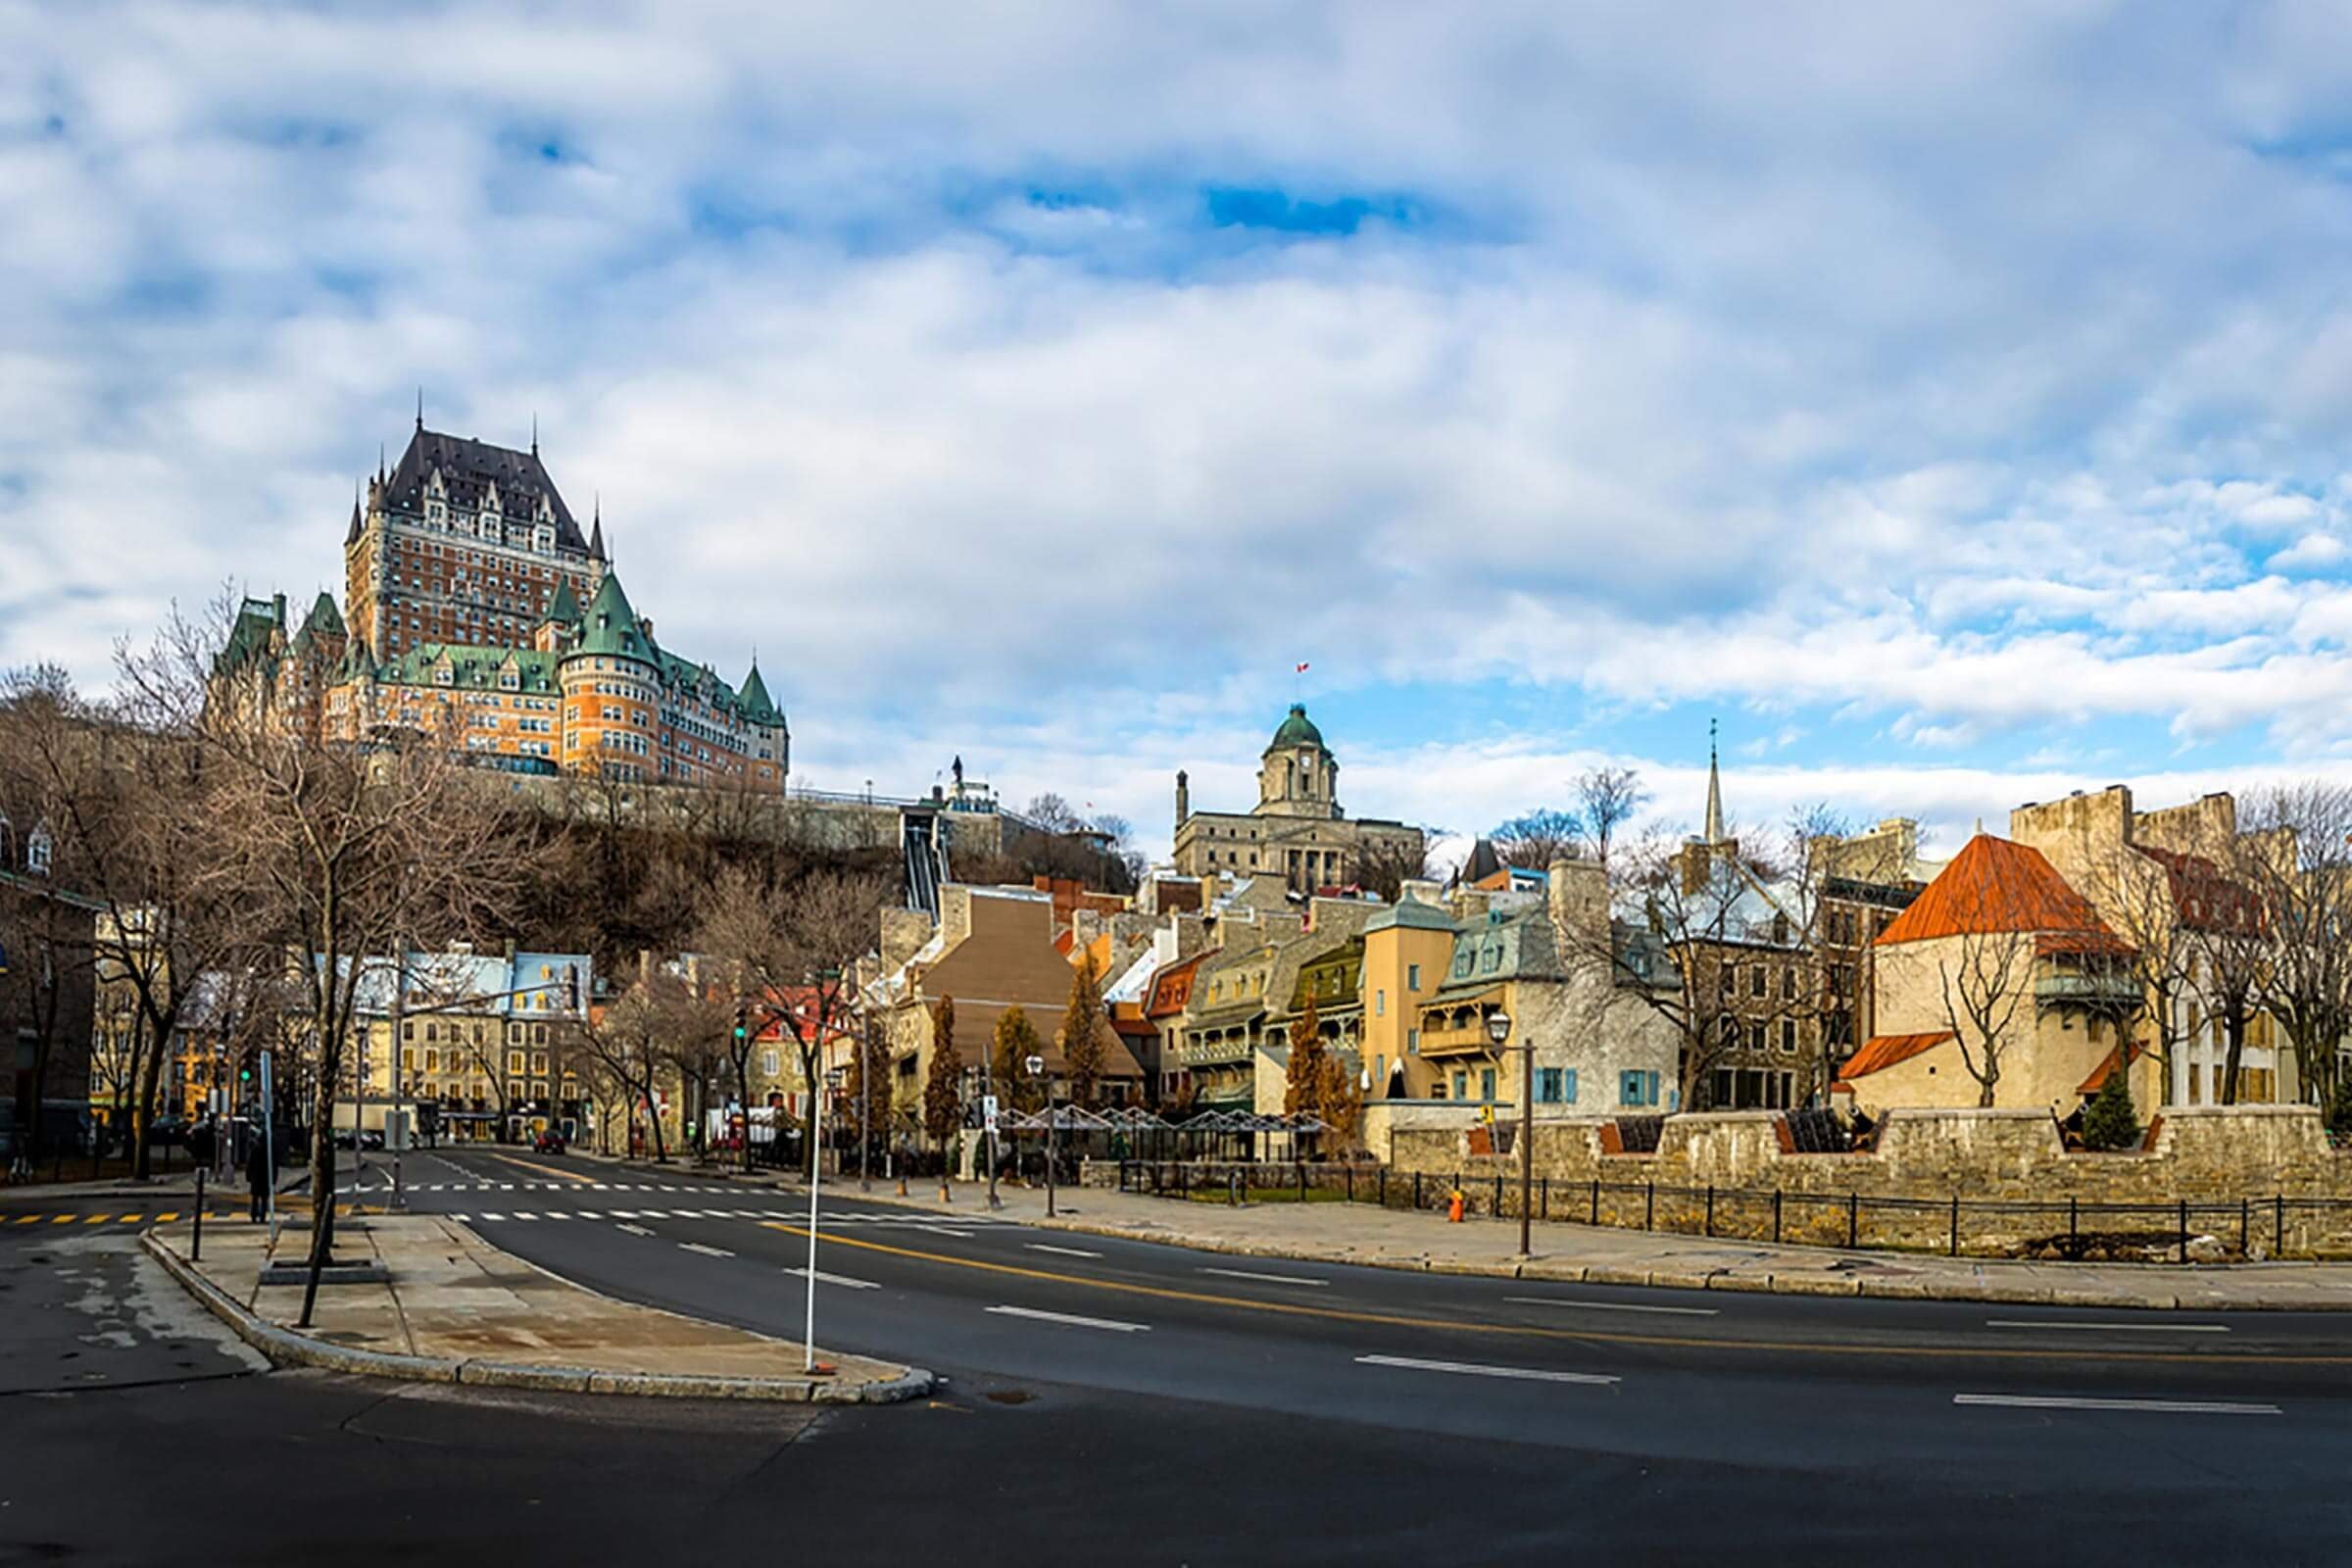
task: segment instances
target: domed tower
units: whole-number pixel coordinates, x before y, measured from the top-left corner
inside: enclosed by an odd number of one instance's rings
[[[1333,819],[1342,815],[1337,797],[1338,764],[1301,704],[1294,704],[1261,757],[1260,799],[1256,813]]]
[[[579,621],[577,636],[558,663],[563,696],[563,765],[565,769],[634,779],[658,777],[661,760],[659,668],[654,638],[628,603],[616,574],[608,572]]]

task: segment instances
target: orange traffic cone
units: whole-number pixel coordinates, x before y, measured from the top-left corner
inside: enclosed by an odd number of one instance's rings
[[[1462,1189],[1456,1188],[1450,1192],[1447,1209],[1447,1216],[1450,1223],[1460,1223],[1464,1218],[1466,1196]]]

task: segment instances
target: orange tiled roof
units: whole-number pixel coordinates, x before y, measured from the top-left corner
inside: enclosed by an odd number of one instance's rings
[[[1838,1071],[1838,1080],[1846,1081],[1891,1066],[1955,1038],[1951,1030],[1934,1032],[1878,1036],[1868,1040]]]
[[[1874,940],[1883,946],[1968,934],[2018,933],[2056,933],[2113,938],[2084,897],[2072,889],[2036,849],[1979,833],[1959,853],[1910,906]]]
[[[2117,1049],[2111,1049],[2078,1088],[2077,1093],[2085,1097],[2097,1094],[2103,1087],[2117,1066]],[[2138,1042],[2132,1042],[2131,1048],[2131,1059],[2134,1062],[2146,1054],[2146,1047]]]

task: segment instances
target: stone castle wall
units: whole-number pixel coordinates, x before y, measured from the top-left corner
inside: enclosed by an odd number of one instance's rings
[[[2184,1200],[2191,1233],[2217,1235],[2230,1252],[2352,1253],[2352,1152],[2331,1148],[2315,1106],[2177,1107],[2162,1114],[2139,1152],[2067,1152],[2049,1115],[2034,1110],[1895,1110],[1870,1152],[1842,1154],[1796,1153],[1779,1112],[1696,1113],[1668,1117],[1654,1154],[1619,1152],[1618,1123],[1603,1117],[1537,1122],[1534,1168],[1549,1217],[1753,1239],[1943,1249],[2009,1253],[2092,1232],[2156,1236],[2177,1233]],[[1515,1204],[1516,1154],[1474,1154],[1464,1130],[1399,1125],[1389,1134],[1392,1177],[1460,1178],[1477,1211]]]

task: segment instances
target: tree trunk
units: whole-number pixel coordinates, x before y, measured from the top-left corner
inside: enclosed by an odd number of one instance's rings
[[[2238,1077],[2246,1031],[2245,1008],[2238,1006],[2230,1008],[2224,1020],[2226,1033],[2226,1047],[2222,1087],[2218,1102],[2227,1105],[2235,1104]]]
[[[132,1158],[133,1179],[145,1181],[151,1173],[150,1143],[147,1134],[154,1118],[155,1104],[162,1064],[168,1050],[169,1031],[159,1024],[139,1068],[131,1129],[135,1147]]]

